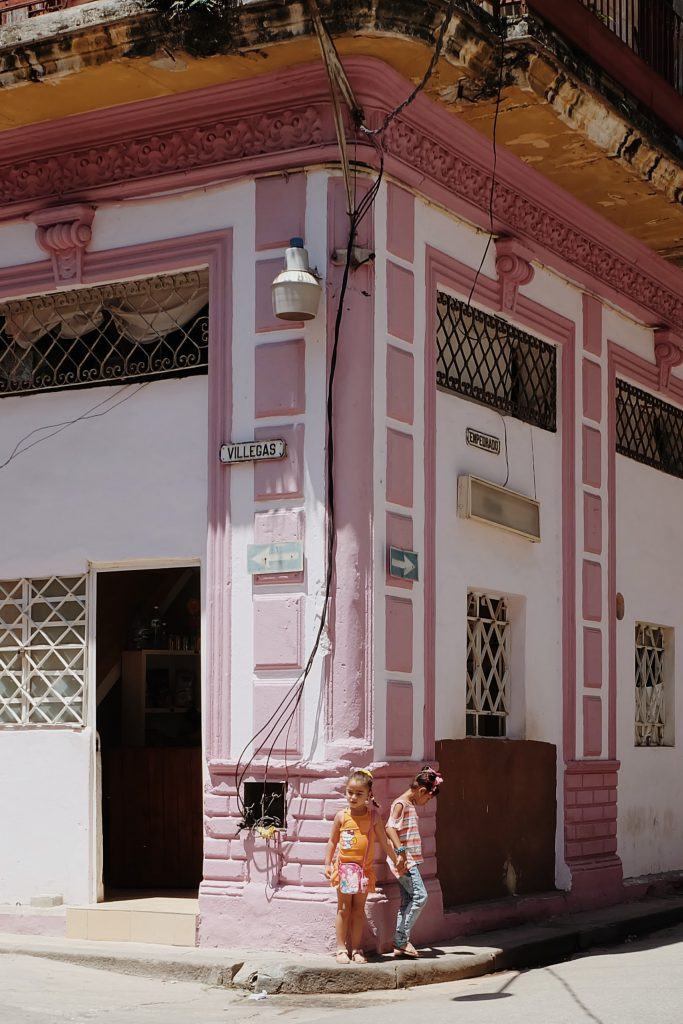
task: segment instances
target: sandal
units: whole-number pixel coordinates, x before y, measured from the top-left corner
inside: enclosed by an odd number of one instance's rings
[[[364,954],[363,950],[354,950],[352,953],[351,959],[353,963],[362,964],[367,964],[367,959]]]
[[[405,947],[395,947],[393,953],[394,957],[400,957],[419,958],[420,954],[411,943],[407,943]]]
[[[335,956],[335,959],[338,964],[349,964],[351,961],[347,951],[345,950],[338,950]]]

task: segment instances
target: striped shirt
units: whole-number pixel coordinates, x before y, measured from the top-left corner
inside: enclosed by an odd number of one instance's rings
[[[392,805],[390,815],[387,825],[395,829],[399,836],[402,846],[406,846],[406,856],[407,868],[409,869],[423,862],[420,833],[419,832],[417,812],[414,805],[405,800],[397,800]],[[388,861],[393,873],[398,877],[400,877],[392,862]]]

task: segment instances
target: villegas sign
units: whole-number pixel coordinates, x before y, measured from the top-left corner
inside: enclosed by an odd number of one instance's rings
[[[286,442],[281,439],[264,439],[251,441],[226,443],[220,447],[220,461],[225,464],[231,464],[243,462],[283,458],[286,453]]]

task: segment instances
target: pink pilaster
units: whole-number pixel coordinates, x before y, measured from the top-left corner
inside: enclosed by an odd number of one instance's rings
[[[368,264],[351,272],[345,300],[334,389],[333,439],[334,443],[334,493],[336,528],[335,571],[329,629],[333,644],[331,656],[327,660],[327,696],[326,709],[328,752],[332,756],[350,756],[357,760],[369,757],[372,747],[372,595],[373,407],[374,267]],[[334,178],[328,185],[328,252],[347,249],[349,226],[343,180]],[[330,357],[343,269],[330,262],[327,269],[328,305],[328,353]],[[369,216],[362,223],[357,245],[373,250],[372,220]]]

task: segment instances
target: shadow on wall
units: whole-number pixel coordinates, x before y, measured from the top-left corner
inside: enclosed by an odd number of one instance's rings
[[[555,887],[556,766],[556,746],[534,741],[491,739],[442,740],[436,744],[436,753],[440,769],[448,782],[442,789],[437,802],[437,864],[445,907],[518,895],[552,891]]]

